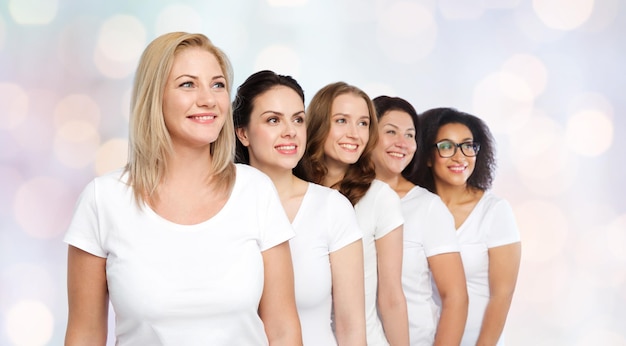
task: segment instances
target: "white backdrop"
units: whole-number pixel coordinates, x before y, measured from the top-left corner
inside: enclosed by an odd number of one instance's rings
[[[76,0],[0,0],[0,345],[62,345],[67,316],[66,289],[66,247],[61,240],[79,193],[90,179],[125,163],[130,86],[140,53],[153,38],[165,32],[179,30],[205,33],[231,57],[235,71],[235,88],[252,72],[266,68],[295,77],[304,87],[308,101],[321,86],[340,80],[359,86],[373,97],[383,94],[409,99],[419,112],[438,106],[452,106],[484,118],[497,136],[499,166],[494,191],[511,202],[517,217],[523,239],[523,256],[519,281],[505,332],[510,345],[626,345],[626,236],[625,169],[626,53],[626,4],[618,0],[295,0],[206,1],[122,0],[95,2]]]

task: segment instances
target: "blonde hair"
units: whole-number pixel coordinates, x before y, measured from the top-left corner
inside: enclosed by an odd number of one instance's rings
[[[158,37],[147,46],[142,55],[136,73],[132,90],[128,162],[124,170],[128,175],[128,184],[132,187],[136,201],[140,206],[153,196],[167,169],[167,157],[173,153],[171,138],[165,124],[162,107],[164,90],[176,54],[187,48],[196,47],[206,50],[214,55],[224,73],[229,94],[232,88],[233,72],[229,59],[223,51],[217,47],[203,34],[193,34],[182,32],[171,32]],[[212,161],[212,180],[220,189],[229,190],[234,183],[235,169],[233,162],[235,143],[232,109],[229,107],[228,115],[217,139],[210,146]]]

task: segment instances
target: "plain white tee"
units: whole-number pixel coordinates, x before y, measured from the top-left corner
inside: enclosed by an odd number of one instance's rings
[[[388,345],[377,309],[377,289],[378,283],[376,241],[402,225],[404,221],[399,197],[396,192],[385,183],[375,179],[366,193],[354,207],[359,225],[363,233],[364,262],[365,304],[367,340],[368,346]]]
[[[296,302],[301,323],[303,343],[310,346],[325,345],[331,346],[337,344],[331,325],[332,295],[332,275],[330,259],[330,254],[362,238],[362,233],[358,226],[354,210],[347,198],[337,191],[317,184],[309,183],[308,188],[292,224],[297,235],[290,240],[294,271]]]
[[[414,186],[401,200],[404,221],[404,238],[402,278],[403,287],[406,298],[409,322],[410,342],[412,346],[433,345],[441,308],[435,303],[432,278],[427,258],[436,255],[453,252],[459,252],[459,246],[455,232],[454,219],[445,205],[438,196],[419,186]]]
[[[141,209],[135,203],[131,188],[126,185],[126,177],[119,171],[97,178],[88,184],[79,198],[73,218],[64,239],[67,243],[99,257],[106,258],[106,273],[110,298],[116,317],[116,345],[268,345],[261,318],[257,311],[264,284],[264,270],[262,252],[291,238],[294,234],[273,184],[264,174],[249,166],[237,165],[236,180],[230,197],[222,209],[211,219],[195,225],[179,225],[160,217],[147,206]]]
[[[461,345],[466,346],[475,345],[479,335],[485,310],[490,297],[488,269],[489,265],[488,249],[494,247],[520,242],[520,235],[511,206],[507,201],[498,197],[487,191],[476,205],[465,221],[457,230],[457,235],[461,248],[461,253],[466,277],[469,300],[467,322]],[[501,337],[497,345],[504,345],[503,338]]]

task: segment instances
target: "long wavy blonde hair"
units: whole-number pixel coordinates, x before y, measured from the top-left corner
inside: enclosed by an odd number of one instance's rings
[[[143,52],[136,73],[132,90],[128,163],[125,167],[125,171],[128,175],[128,183],[133,189],[135,200],[141,206],[149,199],[155,197],[155,192],[167,169],[168,164],[167,159],[173,152],[171,138],[165,124],[162,107],[164,90],[176,53],[191,47],[198,47],[206,50],[215,56],[224,74],[229,95],[232,87],[233,73],[230,61],[224,52],[213,44],[205,35],[180,32],[172,32],[161,36],[152,41]],[[212,167],[212,180],[218,188],[229,191],[234,183],[235,174],[234,159],[235,142],[232,109],[229,108],[228,115],[219,135],[215,142],[211,143],[210,148]]]

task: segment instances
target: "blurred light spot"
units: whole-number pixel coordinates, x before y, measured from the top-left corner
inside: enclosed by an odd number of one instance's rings
[[[583,92],[573,96],[566,109],[568,114],[575,113],[581,110],[587,110],[591,109],[600,111],[612,119],[614,116],[614,108],[610,100],[604,95],[600,93],[592,92]]]
[[[189,32],[202,32],[204,20],[203,19],[200,12],[192,7],[180,4],[173,4],[165,7],[161,10],[156,19],[156,32],[160,35],[171,32],[176,32],[180,31]]]
[[[573,345],[576,346],[602,345],[621,346],[626,346],[626,337],[623,330],[612,330],[605,326],[603,327],[598,326],[594,328],[583,330],[577,338],[577,342]],[[614,321],[614,317],[610,317],[607,322],[610,321]]]
[[[484,12],[484,8],[480,2],[472,1],[444,0],[439,0],[438,2],[439,8],[443,17],[447,19],[453,20],[462,19],[476,19],[480,17]]]
[[[74,94],[66,97],[59,102],[54,110],[55,122],[56,126],[59,127],[70,121],[81,121],[89,123],[95,126],[98,126],[100,122],[100,109],[98,105],[90,96],[83,94]]]
[[[616,268],[623,268],[623,264],[614,261],[606,240],[607,228],[603,223],[597,221],[590,226],[588,226],[583,229],[578,225],[579,229],[573,232],[577,236],[574,245],[571,249],[575,262],[571,263],[577,268],[576,273],[597,277],[595,280],[590,280],[590,285],[596,288],[617,288],[626,281],[626,270],[615,271]],[[602,202],[598,201],[584,211],[599,218],[596,220],[606,220],[597,214],[592,213],[595,209],[605,210],[609,208],[601,204]]]
[[[406,1],[398,1],[381,12],[376,29],[377,42],[382,52],[387,55],[390,60],[405,63],[412,63],[417,61],[431,53],[435,45],[437,37],[437,28],[435,20],[431,11],[422,5]]]
[[[621,0],[595,0],[593,6],[593,11],[590,18],[585,22],[583,28],[590,31],[599,32],[603,31],[609,27],[615,20],[615,19],[620,12],[619,9]]]
[[[543,196],[555,195],[568,189],[574,181],[578,170],[577,163],[568,151],[563,129],[560,124],[556,123],[552,118],[538,114],[530,118],[524,126],[513,133],[510,137],[511,160],[521,179],[530,191]]]
[[[25,233],[35,238],[47,239],[56,237],[63,234],[68,224],[75,201],[66,185],[62,181],[47,177],[39,177],[31,180],[27,181],[20,186],[16,193],[13,207],[17,224],[22,228]]]
[[[130,119],[130,106],[132,95],[132,87],[129,87],[124,93],[122,96],[120,106],[120,112],[127,121]]]
[[[524,80],[531,90],[534,97],[536,97],[542,93],[545,89],[547,81],[547,69],[541,60],[537,56],[526,54],[517,54],[508,59],[504,64],[502,70],[504,72],[512,74]]]
[[[46,345],[52,337],[54,326],[54,318],[48,307],[39,301],[29,300],[23,300],[14,304],[6,313],[6,331],[9,339],[14,345],[29,346]]]
[[[59,161],[69,167],[76,168],[81,168],[86,166],[91,163],[94,159],[100,143],[100,138],[96,127],[90,123],[82,121],[71,121],[60,126],[56,133],[54,144],[54,152]]]
[[[542,21],[548,27],[560,30],[571,30],[576,28],[583,24],[590,17],[593,10],[594,0],[533,0],[533,8],[536,14]]]
[[[134,71],[137,62],[145,47],[146,37],[146,32],[142,22],[135,17],[126,15],[117,15],[105,21],[100,29],[97,40],[97,44],[94,57],[94,61],[98,69],[106,76],[112,78],[121,78],[125,77]]]
[[[103,175],[115,169],[125,166],[128,159],[128,141],[124,139],[111,139],[103,144],[99,149],[96,155],[95,170],[97,175]]]
[[[626,262],[626,214],[620,216],[609,225],[606,233],[607,237],[607,245],[609,249],[614,258],[624,262]]]
[[[13,129],[22,123],[26,117],[29,109],[29,100],[27,94],[22,88],[15,84],[9,83],[0,83],[0,129]]]
[[[549,43],[554,42],[564,36],[566,32],[549,28],[538,18],[533,10],[528,5],[528,8],[522,7],[514,12],[515,25],[519,28],[520,32],[533,42],[542,43]]]
[[[578,154],[591,157],[601,155],[610,147],[613,141],[613,126],[612,122],[605,114],[600,111],[594,110],[581,110],[570,117],[567,123],[566,138],[570,149]]]
[[[568,237],[568,222],[563,210],[557,205],[540,200],[533,200],[520,205],[516,205],[514,209],[516,218],[522,237],[524,256],[524,261],[539,262],[546,262],[551,260],[558,256],[562,253],[566,238]]]
[[[531,113],[533,107],[534,99],[533,91],[530,85],[525,80],[514,74],[507,72],[499,72],[487,76],[475,86],[473,96],[473,106],[474,114],[484,119],[494,133],[510,133],[525,124]]]
[[[308,0],[267,0],[268,4],[273,7],[295,7],[302,6],[306,4],[307,4]]]
[[[57,14],[58,6],[58,0],[9,0],[8,6],[10,14],[16,23],[23,25],[46,25],[53,21]]]
[[[255,68],[257,71],[267,69],[271,70],[283,75],[291,75],[296,79],[300,72],[300,60],[296,52],[287,46],[275,44],[263,49],[257,58],[255,64]]]

